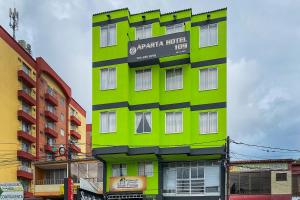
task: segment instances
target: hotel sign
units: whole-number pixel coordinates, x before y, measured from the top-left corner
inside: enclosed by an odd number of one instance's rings
[[[117,192],[134,191],[144,191],[146,188],[146,177],[142,176],[123,176],[121,177],[110,177],[110,192]]]
[[[133,62],[137,62],[152,59],[157,59],[161,57],[171,56],[190,53],[190,35],[188,31],[186,32],[182,32],[156,37],[139,40],[131,41],[128,44],[128,61],[129,63]]]

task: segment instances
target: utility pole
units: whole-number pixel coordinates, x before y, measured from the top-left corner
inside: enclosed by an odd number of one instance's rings
[[[16,39],[15,36],[16,29],[17,31],[18,29],[19,18],[19,14],[16,9],[17,8],[11,9],[10,7],[9,12],[10,21],[9,26],[12,28],[13,32],[13,38]]]
[[[67,178],[64,179],[64,200],[73,200],[73,181],[71,175],[71,168],[72,152],[70,147],[70,143],[69,143],[66,150],[67,164],[67,169],[68,175],[67,173]]]
[[[226,190],[227,198],[225,199],[229,200],[230,192],[230,187],[229,183],[230,177],[230,138],[231,137],[227,136],[226,147],[226,179],[227,177],[226,184]]]

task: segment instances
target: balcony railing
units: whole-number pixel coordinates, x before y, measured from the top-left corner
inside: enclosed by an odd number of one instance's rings
[[[26,90],[18,90],[18,98],[25,102],[31,106],[35,106],[36,104],[36,102],[33,96],[25,91]]]
[[[44,185],[59,184],[64,184],[64,179],[44,179],[40,180],[36,180],[35,183],[37,185]]]
[[[24,159],[33,161],[35,160],[35,156],[32,154],[30,150],[26,151],[28,150],[19,149],[21,150],[17,150],[17,155],[19,158],[23,158]]]
[[[32,168],[25,166],[20,166],[19,165],[18,170],[24,171],[30,173],[34,172],[33,171]]]
[[[52,145],[46,144],[44,146],[45,151],[53,154],[56,153],[56,152],[53,147]]]
[[[58,105],[58,101],[57,96],[48,92],[45,94],[45,100],[51,104],[55,106],[57,106]]]
[[[70,135],[77,139],[81,139],[81,136],[78,132],[74,130],[70,130]]]
[[[80,153],[81,151],[80,147],[78,146],[80,145],[70,144],[70,147],[73,152]]]
[[[30,131],[28,132],[21,130],[20,129],[17,133],[18,138],[21,139],[25,140],[30,143],[35,143],[36,138],[34,138],[36,137],[32,135]]]
[[[31,124],[35,124],[35,116],[34,118],[30,112],[29,113],[23,110],[24,109],[19,109],[17,115],[18,115],[18,119],[21,120],[23,120]]]
[[[54,138],[57,138],[58,136],[58,131],[57,133],[56,128],[54,128],[46,127],[44,131],[45,133],[46,134]]]
[[[21,70],[18,71],[18,80],[19,80],[26,84],[28,87],[33,88],[34,88],[36,84],[35,80],[31,79],[33,78],[31,77],[21,69]]]
[[[57,117],[56,112],[48,111],[50,110],[45,110],[45,116],[52,121],[57,122],[58,120],[58,115]]]

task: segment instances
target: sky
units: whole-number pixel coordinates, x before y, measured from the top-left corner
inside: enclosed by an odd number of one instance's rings
[[[97,0],[46,0],[42,1],[34,0],[0,0],[0,24],[11,33],[9,26],[8,9],[16,6],[20,16],[19,29],[16,34],[17,39],[23,39],[31,44],[34,57],[42,56],[62,78],[71,86],[73,96],[87,111],[87,121],[91,123],[91,62],[91,36],[92,14],[104,11],[128,7],[131,13],[136,13],[159,8],[163,13],[192,7],[194,13],[198,13],[227,7],[228,11],[227,21],[228,25],[228,63],[227,67],[228,93],[227,101],[228,109],[228,134],[233,140],[252,144],[300,150],[300,69],[298,59],[300,55],[300,27],[299,23],[300,15],[300,1],[294,0],[222,0]],[[272,152],[242,145],[231,144],[232,159],[300,158],[300,153],[287,151]]]

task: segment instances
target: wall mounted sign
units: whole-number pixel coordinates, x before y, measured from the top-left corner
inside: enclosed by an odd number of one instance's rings
[[[116,192],[133,191],[144,191],[146,188],[146,177],[142,176],[123,176],[121,177],[110,177],[110,192]]]
[[[103,195],[98,194],[82,189],[78,189],[77,194],[77,200],[104,200]]]
[[[23,188],[21,184],[22,183],[16,182],[12,182],[14,183],[0,183],[0,199],[3,200],[12,200],[10,199],[19,200],[23,200],[24,196]]]
[[[190,53],[190,34],[187,30],[186,32],[182,32],[156,37],[139,40],[132,41],[128,42],[128,63],[144,61],[151,59],[157,59],[161,57],[171,56]]]

